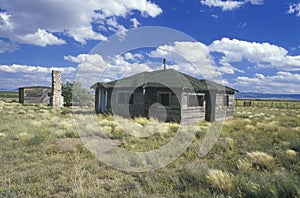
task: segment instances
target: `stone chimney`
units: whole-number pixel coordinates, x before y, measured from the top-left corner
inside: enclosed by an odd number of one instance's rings
[[[57,71],[53,70],[52,73],[52,93],[50,103],[52,107],[57,108],[63,107],[63,95],[62,97],[61,93],[62,75],[60,71]]]

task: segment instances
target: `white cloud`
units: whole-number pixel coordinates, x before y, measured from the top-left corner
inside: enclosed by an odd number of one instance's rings
[[[41,85],[46,86],[51,86],[51,71],[54,70],[58,70],[62,72],[63,81],[70,80],[72,81],[73,78],[76,70],[74,67],[55,67],[49,68],[40,66],[36,66],[24,65],[12,64],[14,65],[0,65],[0,82],[1,88],[12,89],[25,86]]]
[[[124,26],[119,24],[116,19],[117,18],[111,18],[107,20],[107,24],[110,26],[109,29],[110,30],[114,32],[116,32],[119,37],[119,38],[124,39],[126,35],[127,31],[127,30]]]
[[[231,66],[222,66],[224,67],[220,67],[219,70],[224,73],[229,74],[234,74],[234,70],[235,71],[233,67]]]
[[[240,7],[244,4],[246,3],[243,1],[234,1],[228,0],[224,1],[220,0],[202,0],[199,2],[203,5],[206,5],[210,7],[220,7],[222,10],[227,11],[228,11],[239,8]]]
[[[135,28],[137,28],[140,24],[140,22],[135,18],[131,18],[130,21],[132,22],[132,26]]]
[[[146,16],[154,17],[158,16],[162,11],[157,5],[147,0],[96,0],[92,1],[80,0],[66,0],[62,1],[58,0],[32,0],[28,2],[16,0],[0,0],[0,28],[0,37],[7,38],[12,41],[43,46],[55,44],[65,44],[60,37],[52,35],[55,33],[61,33],[59,35],[65,35],[70,36],[80,43],[85,44],[87,40],[104,40],[107,38],[93,28],[92,24],[105,25],[108,19],[115,17],[127,17],[128,15],[132,15],[133,11],[139,11],[143,17],[148,17]],[[37,38],[36,42],[33,38]]]
[[[210,16],[216,19],[220,18],[219,17],[218,15],[212,15]]]
[[[80,27],[68,30],[67,34],[71,36],[76,41],[81,43],[82,44],[86,44],[86,40],[100,40],[104,41],[108,39],[107,38],[101,34],[94,31],[93,30],[91,26],[84,26]]]
[[[219,62],[223,65],[231,65],[230,63],[236,62],[240,62],[246,60],[250,62],[254,63],[260,68],[271,67],[287,71],[300,71],[300,56],[292,56],[288,55],[288,51],[281,47],[267,43],[261,43],[242,41],[235,39],[222,38],[221,40],[217,40],[212,43],[209,47],[210,51],[214,52],[218,52],[224,55]]]
[[[300,17],[300,3],[296,4],[293,4],[289,5],[289,10],[286,12],[289,14],[296,14],[296,16]]]
[[[244,0],[240,1],[228,0],[200,0],[200,2],[203,6],[204,5],[211,7],[218,7],[222,9],[224,11],[232,11],[232,10],[240,8],[242,6],[247,3],[251,3],[253,5],[260,5],[264,4],[264,0]]]
[[[114,57],[108,61],[104,60],[101,55],[95,54],[81,54],[75,57],[73,56],[66,56],[65,59],[73,62],[78,63],[78,67],[75,80],[81,82],[82,86],[88,88],[92,85],[97,82],[106,82],[122,78],[138,73],[145,71],[153,71],[150,67],[144,63],[130,63],[123,57],[132,58],[140,57],[139,53],[138,55],[127,53],[123,56],[119,55]]]
[[[264,4],[264,0],[246,0],[246,2],[249,2],[254,5],[260,5]]]
[[[19,48],[17,45],[12,43],[6,42],[0,39],[0,54],[3,53],[8,52],[12,52],[18,50]]]
[[[165,58],[169,61],[176,63],[172,67],[177,70],[190,74],[194,76],[197,75],[201,75],[203,78],[210,79],[221,76],[221,74],[218,70],[210,54],[209,49],[205,44],[198,42],[174,42],[173,45],[166,45],[158,47],[158,48],[150,53],[150,56],[158,58]]]
[[[126,60],[138,61],[144,58],[144,56],[143,55],[138,53],[134,54],[133,54],[129,52],[128,52],[124,54],[125,61]]]
[[[266,76],[262,74],[256,74],[253,78],[244,76],[239,77],[238,76],[236,80],[237,82],[234,86],[244,89],[251,92],[272,93],[282,93],[282,89],[286,93],[299,93],[300,74],[280,71],[275,74],[277,75],[270,76]]]
[[[47,32],[44,30],[38,29],[38,31],[33,34],[28,34],[20,36],[16,36],[14,40],[20,43],[31,44],[40,46],[44,47],[48,45],[58,45],[65,44],[65,41],[61,39],[58,38],[52,34]]]

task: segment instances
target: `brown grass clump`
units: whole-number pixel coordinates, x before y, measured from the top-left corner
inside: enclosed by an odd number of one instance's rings
[[[269,123],[263,122],[257,123],[256,127],[260,130],[265,131],[273,131],[271,132],[276,131],[278,131],[278,123],[275,121],[271,121],[273,122],[267,122]]]
[[[290,157],[296,157],[297,156],[297,152],[291,149],[287,149],[289,150],[286,150],[286,154]]]
[[[149,122],[150,121],[146,118],[142,117],[138,117],[134,118],[134,121],[139,124],[143,126],[147,125]]]
[[[255,132],[256,131],[256,127],[252,125],[248,124],[245,126],[245,130],[251,132]]]
[[[247,152],[246,154],[246,158],[244,159],[238,160],[237,166],[239,170],[243,171],[244,172],[248,172],[252,170],[252,169],[260,171],[269,171],[274,169],[275,167],[275,162],[273,157],[266,153],[258,151],[254,151],[256,152]]]
[[[221,170],[210,170],[209,169],[208,174],[206,177],[211,185],[212,185],[212,187],[220,192],[228,193],[232,192],[235,188],[236,184],[236,178],[233,174],[225,172]]]

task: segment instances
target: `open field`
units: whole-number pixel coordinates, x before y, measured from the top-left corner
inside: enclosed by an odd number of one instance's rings
[[[46,106],[26,106],[15,103],[7,103],[0,100],[0,197],[110,197],[114,196],[121,197],[226,197],[300,197],[300,113],[299,102],[293,107],[287,108],[255,106],[249,107],[238,106],[237,111],[234,118],[225,122],[219,140],[205,158],[199,158],[197,153],[203,137],[210,123],[200,122],[194,140],[188,149],[177,159],[166,167],[151,172],[141,173],[135,173],[116,170],[104,164],[88,151],[82,143],[74,125],[74,116],[71,109],[54,110]],[[153,125],[159,125],[164,127],[163,133],[159,133],[147,138],[138,138],[129,135],[116,125],[116,117],[99,115],[96,124],[89,122],[91,114],[87,110],[77,113],[87,122],[86,129],[97,136],[97,127],[101,126],[107,135],[125,149],[137,151],[148,151],[162,146],[174,136],[179,125],[175,123],[159,123],[157,121],[138,118],[134,121],[142,126]],[[123,159],[131,161],[135,159]]]
[[[7,102],[13,102],[11,101],[17,102],[18,100],[18,92],[2,91],[0,91],[0,96],[1,100],[3,100]]]
[[[236,99],[235,102],[235,106],[237,107],[241,106],[258,107],[266,107],[282,109],[300,109],[300,101],[292,100],[278,100],[272,99],[274,100],[258,99]]]

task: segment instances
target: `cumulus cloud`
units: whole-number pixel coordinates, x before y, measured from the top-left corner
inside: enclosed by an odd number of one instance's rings
[[[62,74],[64,82],[67,80],[72,80],[74,76],[76,69],[73,67],[55,67],[49,68],[40,66],[36,66],[24,65],[12,64],[14,65],[0,65],[0,82],[1,88],[12,89],[18,88],[18,87],[38,85],[51,86],[51,71],[53,70],[57,70],[62,72]]]
[[[164,57],[169,61],[175,62],[171,67],[179,71],[181,71],[194,76],[196,75],[200,75],[204,78],[209,79],[215,78],[220,76],[222,74],[218,70],[210,54],[209,48],[205,44],[198,42],[174,42],[173,45],[166,45],[160,46],[155,50],[150,53],[150,56],[158,58]]]
[[[281,47],[272,44],[266,43],[259,43],[255,42],[241,41],[236,39],[222,38],[221,40],[217,40],[212,43],[209,47],[210,51],[214,52],[218,52],[224,55],[222,57],[220,60],[220,65],[227,66],[234,62],[240,62],[245,60],[256,64],[256,66],[260,68],[271,67],[287,71],[300,71],[300,56],[290,56],[287,50]]]
[[[245,0],[241,1],[227,0],[200,0],[200,2],[203,6],[204,5],[211,7],[218,7],[222,9],[224,11],[230,11],[239,8],[243,5],[247,3],[250,3],[254,5],[260,5],[264,3],[264,1],[262,0]]]
[[[63,40],[58,38],[52,34],[47,32],[44,30],[38,29],[37,32],[36,32],[32,34],[28,34],[20,36],[16,36],[14,40],[20,43],[31,44],[40,46],[44,47],[48,45],[59,45],[67,43]]]
[[[141,54],[137,53],[133,54],[129,52],[125,53],[124,56],[125,60],[137,61],[137,62],[145,57]]]
[[[215,0],[202,0],[199,2],[203,5],[205,5],[211,7],[219,7],[223,10],[225,11],[229,11],[240,7],[244,4],[246,3],[242,1],[235,1],[227,0],[229,1]]]
[[[289,14],[296,14],[296,16],[300,17],[300,3],[296,4],[290,4],[289,6],[289,10],[286,12]]]
[[[93,27],[95,27],[102,25],[111,26],[111,24],[107,24],[107,21],[112,18],[119,17],[126,17],[132,14],[132,11],[139,11],[143,17],[157,17],[163,10],[155,4],[147,0],[97,0],[93,1],[77,0],[66,0],[62,1],[56,0],[34,0],[27,2],[16,0],[0,0],[0,37],[9,39],[9,40],[17,42],[42,46],[66,43],[58,35],[64,34],[85,45],[86,40],[106,40],[106,37]],[[120,26],[116,29],[119,31],[122,27]],[[114,24],[112,28],[116,28],[116,24]],[[137,25],[137,21],[135,21],[135,25]]]
[[[237,77],[235,86],[245,90],[245,87],[247,91],[255,92],[270,93],[282,93],[282,90],[285,90],[286,93],[299,93],[300,74],[299,74],[288,72],[278,71],[275,75],[271,76],[266,76],[262,74],[257,74],[253,77],[242,76],[238,77]],[[276,87],[276,89],[273,88]]]
[[[130,59],[135,59],[141,57],[140,54],[135,54],[127,53],[124,55],[118,55],[114,57],[109,60],[104,60],[102,56],[98,54],[81,54],[77,56],[65,56],[65,60],[73,62],[78,63],[78,67],[75,80],[80,82],[86,88],[88,88],[96,82],[106,82],[126,77],[135,74],[145,71],[153,71],[147,64],[135,62],[133,63],[126,61]]]

